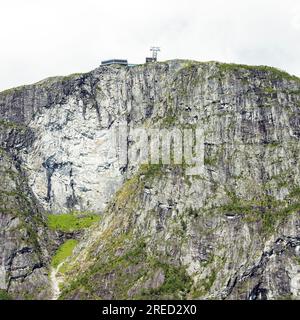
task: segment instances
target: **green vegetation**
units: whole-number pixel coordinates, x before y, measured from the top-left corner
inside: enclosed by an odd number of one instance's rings
[[[55,269],[57,266],[72,254],[73,250],[77,244],[78,242],[77,240],[71,239],[69,240],[68,240],[63,244],[61,245],[54,256],[53,256],[51,264]]]
[[[38,82],[33,85],[50,85],[57,82],[62,81],[66,81],[71,80],[75,78],[79,77],[87,73],[75,73],[65,76],[57,76],[49,77]]]
[[[101,255],[90,269],[82,274],[68,286],[64,288],[61,298],[71,297],[73,293],[80,291],[85,293],[85,298],[103,298],[102,294],[106,295],[107,289],[99,287],[102,278],[104,282],[108,275],[110,275],[110,280],[108,284],[116,299],[126,299],[130,298],[137,299],[154,299],[163,297],[168,298],[183,298],[191,288],[192,282],[190,278],[183,267],[174,266],[155,257],[148,257],[146,250],[146,244],[145,239],[139,239],[133,238],[132,232],[118,236],[105,243],[105,247],[103,247]],[[161,271],[164,276],[164,281],[157,289],[145,289],[143,285],[131,294],[128,293],[141,280],[143,284],[148,279],[150,282],[154,275],[157,271]],[[70,268],[67,272],[73,271]]]
[[[40,250],[38,241],[37,228],[38,226],[42,228],[45,226],[43,219],[36,208],[34,200],[30,197],[27,185],[26,176],[16,168],[10,155],[2,149],[0,149],[0,176],[1,180],[0,191],[0,209],[1,213],[6,214],[12,219],[17,217],[19,222],[14,229],[10,229],[8,234],[13,234],[16,238],[18,237],[38,251]]]
[[[164,116],[166,117],[163,117],[162,122],[161,124],[163,128],[169,128],[173,126],[175,126],[178,121],[178,117],[175,115],[170,113]]]
[[[165,174],[165,166],[160,165],[142,165],[137,174],[127,181],[116,195],[116,199],[112,207],[116,217],[88,253],[93,261],[93,265],[81,274],[80,267],[70,263],[65,273],[67,280],[69,275],[80,274],[70,285],[65,287],[61,298],[70,298],[74,295],[82,294],[84,298],[105,298],[108,290],[113,293],[113,299],[170,299],[174,298],[179,299],[190,297],[198,298],[207,295],[215,283],[218,273],[222,269],[226,259],[221,257],[212,256],[201,266],[205,268],[210,267],[209,274],[193,288],[190,277],[186,273],[184,267],[174,265],[168,261],[152,254],[150,249],[147,245],[149,241],[130,232],[134,224],[131,213],[136,211],[140,203],[139,199],[143,191],[144,186],[153,178],[158,178],[161,174]],[[277,200],[266,192],[261,185],[262,192],[254,193],[258,196],[248,199],[241,198],[234,192],[227,191],[228,203],[222,206],[207,210],[218,214],[229,213],[239,214],[244,221],[250,224],[256,222],[262,237],[268,236],[291,214],[300,210],[300,187],[291,188],[288,198],[281,200]],[[161,272],[164,276],[164,282],[151,288],[152,279],[157,272]],[[189,207],[187,211],[187,216],[197,218],[200,211]],[[94,253],[100,243],[105,245],[101,248],[101,253],[95,257]],[[109,288],[103,288],[101,283],[106,283],[109,276]],[[118,225],[124,225],[123,234],[119,229]],[[184,220],[181,230],[187,229]]]
[[[47,78],[30,85],[25,85],[7,89],[1,92],[0,91],[0,96],[5,96],[10,95],[23,91],[27,88],[29,88],[32,86],[39,86],[41,87],[46,86],[46,87],[54,83],[61,81],[68,81],[86,74],[87,73],[75,73],[65,76],[57,76],[49,77]]]
[[[252,66],[240,64],[234,64],[218,63],[219,67],[222,72],[234,72],[243,69],[251,71],[259,71],[269,73],[275,79],[282,79],[291,80],[295,81],[300,82],[300,78],[299,78],[284,71],[273,67],[267,66]]]
[[[271,87],[267,87],[262,90],[267,94],[271,94],[276,92],[277,91],[273,88]]]
[[[126,181],[125,182],[120,190],[116,193],[115,200],[117,208],[124,208],[124,210],[130,210],[133,208],[137,201],[137,191],[142,188],[142,183],[140,179],[140,174],[136,174],[131,178]]]
[[[192,284],[192,280],[187,274],[185,268],[181,266],[179,267],[170,264],[159,262],[158,260],[154,260],[150,266],[150,270],[162,270],[164,275],[164,281],[161,286],[155,289],[142,290],[141,294],[136,298],[143,299],[158,299],[169,298],[176,299],[185,298],[189,292],[191,288]]]
[[[218,158],[216,157],[204,157],[204,165],[207,166],[217,166],[218,162]]]
[[[272,141],[268,143],[267,142],[267,146],[272,148],[276,148],[281,146],[281,142],[277,141]]]
[[[63,82],[64,81],[76,78],[86,74],[87,73],[74,73],[72,74],[71,74],[67,76],[62,77]]]
[[[216,270],[212,270],[211,274],[206,278],[205,279],[202,284],[203,287],[205,292],[208,292],[212,286],[216,279],[216,275],[217,275],[215,271]]]
[[[94,298],[101,298],[101,292],[96,292],[98,289],[99,280],[103,278],[103,280],[108,273],[114,275],[109,284],[115,289],[113,291],[115,296],[122,299],[126,298],[128,289],[141,277],[144,271],[136,267],[138,264],[143,262],[145,258],[145,242],[142,240],[133,241],[131,233],[123,234],[116,237],[112,237],[110,241],[106,242],[105,246],[102,250],[102,255],[87,272],[79,275],[76,280],[72,282],[69,286],[65,288],[62,294],[62,298],[79,289],[83,292],[88,292],[89,297]],[[116,254],[119,250],[124,251],[124,254]],[[65,271],[70,272],[70,268],[66,268]],[[134,273],[129,271],[134,270]],[[92,252],[95,249],[91,249]]]
[[[199,209],[195,209],[191,207],[190,207],[186,210],[186,214],[190,217],[195,218],[193,219],[198,218],[199,214],[200,214],[200,210]]]
[[[183,63],[183,68],[188,69],[190,69],[197,66],[202,65],[203,65],[203,62],[199,62],[194,60],[185,60],[184,65]]]
[[[160,163],[161,164],[142,164],[140,167],[140,175],[144,175],[145,176],[146,180],[152,177],[159,176],[162,172],[164,165]]]
[[[296,90],[290,90],[286,92],[289,94],[296,95],[300,95],[300,89]]]
[[[23,91],[23,90],[27,87],[23,85],[23,86],[16,87],[7,89],[1,92],[0,91],[0,96],[5,96],[9,95]]]
[[[289,215],[300,211],[300,195],[299,188],[292,190],[286,199],[282,200],[276,200],[272,195],[262,194],[258,197],[250,200],[239,198],[233,193],[228,193],[230,201],[226,204],[215,209],[219,212],[237,214],[241,214],[248,223],[261,221],[261,226],[263,234],[269,234],[273,233],[280,223],[284,221]]]
[[[160,294],[167,294],[176,295],[180,292],[188,292],[190,289],[192,282],[189,276],[188,276],[184,267],[176,267],[169,264],[162,264],[161,266],[164,271],[165,276],[165,280],[163,284],[157,291]]]
[[[6,120],[0,119],[0,128],[9,129],[26,129],[26,126],[18,123]]]
[[[1,289],[0,290],[0,300],[12,300],[12,298],[5,290]]]
[[[124,183],[121,189],[116,193],[115,200],[116,205],[118,208],[122,208],[128,212],[132,212],[138,203],[139,199],[138,195],[143,192],[144,186],[145,186],[145,182],[149,181],[164,174],[164,168],[168,165],[164,165],[160,164],[142,164],[140,167],[138,172]]]
[[[48,225],[50,229],[55,230],[59,230],[65,232],[70,232],[90,227],[93,223],[97,222],[100,220],[100,216],[96,214],[89,213],[83,212],[70,212],[72,213],[64,214],[60,214],[56,215],[52,214],[48,216]]]

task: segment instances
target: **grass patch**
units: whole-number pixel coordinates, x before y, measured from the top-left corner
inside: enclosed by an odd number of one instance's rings
[[[271,87],[267,87],[263,89],[266,94],[271,94],[276,93],[276,90],[273,88]]]
[[[218,163],[218,158],[216,157],[204,157],[204,165],[207,166],[212,166],[216,167]]]
[[[12,300],[12,298],[5,290],[1,289],[0,290],[0,300]]]
[[[208,277],[204,280],[202,285],[203,287],[205,292],[209,292],[209,291],[213,285],[216,279],[216,275],[217,275],[215,270],[212,270],[212,271]]]
[[[140,173],[141,175],[145,175],[147,181],[150,178],[160,176],[162,173],[163,168],[163,164],[159,163],[160,164],[142,164],[140,167]]]
[[[53,214],[48,216],[48,227],[53,230],[59,230],[65,232],[70,232],[87,228],[91,226],[92,224],[97,222],[100,220],[100,216],[95,214],[78,212],[71,212],[73,213],[54,215]]]
[[[88,73],[74,73],[66,76],[57,76],[49,77],[45,79],[39,81],[33,84],[19,86],[17,87],[10,88],[0,92],[0,97],[2,96],[4,97],[9,95],[13,95],[20,92],[24,91],[29,88],[29,90],[32,86],[43,87],[43,86],[47,87],[55,83],[59,82],[63,82],[75,79]]]
[[[290,90],[286,93],[290,94],[295,95],[300,95],[300,89],[298,90]]]
[[[173,126],[177,123],[178,119],[178,117],[173,114],[169,114],[165,115],[162,119],[162,127],[164,127],[168,128]]]
[[[127,247],[132,241],[130,234],[123,234],[117,237],[112,238],[105,248],[103,248],[102,254],[99,258],[89,270],[78,276],[76,280],[71,282],[64,290],[61,297],[64,298],[73,291],[82,290],[89,293],[90,297],[101,297],[101,293],[98,292],[98,285],[101,279],[105,279],[105,276],[110,273],[115,275],[111,281],[111,289],[113,288],[115,297],[123,299],[127,297],[127,291],[141,276],[140,271],[130,272],[131,268],[140,263],[145,259],[145,244],[143,240],[137,240],[132,247]],[[118,249],[125,249],[125,253],[122,255],[115,254]]]
[[[231,200],[226,204],[216,208],[221,213],[241,214],[246,222],[256,222],[261,221],[261,231],[267,235],[272,233],[275,231],[279,224],[283,222],[289,215],[300,211],[300,202],[298,198],[297,198],[299,190],[296,187],[289,195],[287,199],[283,200],[277,200],[272,196],[264,194],[257,198],[249,200],[243,199],[238,197],[233,193],[227,193]]]
[[[23,125],[18,123],[2,119],[0,119],[0,128],[7,129],[26,129],[26,126]]]
[[[0,96],[4,96],[11,95],[22,91],[27,87],[25,86],[17,86],[19,87],[10,88],[0,92]]]
[[[159,298],[170,297],[178,299],[186,296],[186,295],[190,290],[192,285],[192,281],[186,272],[185,268],[182,266],[178,267],[170,264],[162,263],[156,261],[155,265],[151,267],[155,270],[157,268],[162,268],[165,278],[164,282],[160,287],[156,289],[144,290],[141,294],[141,299],[152,299]]]
[[[243,69],[251,71],[259,71],[263,72],[268,73],[275,79],[282,79],[291,80],[295,81],[300,82],[300,78],[296,77],[298,76],[291,75],[285,71],[273,67],[267,66],[252,66],[241,64],[232,64],[220,63],[219,65],[220,71],[225,72],[231,71],[232,72],[238,71],[241,69]]]
[[[73,250],[77,244],[78,242],[77,240],[71,239],[69,240],[68,240],[63,244],[61,245],[54,256],[53,255],[52,261],[51,263],[52,267],[57,268],[58,265],[65,260],[72,254]]]

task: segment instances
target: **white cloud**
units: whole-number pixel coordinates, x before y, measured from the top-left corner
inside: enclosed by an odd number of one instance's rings
[[[276,66],[300,77],[300,7],[297,0],[202,0],[187,0],[183,1],[173,0],[117,0],[111,1],[87,0],[83,1],[75,0],[0,0],[0,45],[0,90],[14,86],[34,82],[49,76],[88,71],[97,67],[102,59],[113,57],[127,58],[131,63],[142,63],[151,45],[158,45],[163,48],[159,58],[163,60],[175,58],[188,58],[202,61],[213,60],[251,64],[264,64]]]

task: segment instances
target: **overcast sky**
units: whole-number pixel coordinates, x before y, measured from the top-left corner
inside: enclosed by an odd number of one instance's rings
[[[50,76],[63,75],[78,72],[86,72],[97,67],[103,59],[114,58],[127,58],[130,63],[142,63],[149,52],[149,47],[153,45],[161,47],[160,60],[180,58],[204,61],[214,60],[239,63],[276,66],[300,77],[300,0],[294,0],[146,0],[30,0],[0,0],[0,91],[7,88],[35,82]]]

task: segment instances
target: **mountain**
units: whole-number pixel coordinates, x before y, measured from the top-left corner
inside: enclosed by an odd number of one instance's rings
[[[102,66],[89,73],[50,78],[35,84],[0,92],[0,159],[1,163],[0,182],[0,263],[0,296],[21,299],[99,299],[297,299],[300,295],[300,175],[299,171],[300,107],[300,79],[275,68],[182,60],[174,60],[131,67],[121,66]],[[141,163],[141,150],[149,150],[144,139],[142,149],[136,138],[141,138],[145,131],[160,134],[194,132],[201,129],[202,135],[203,169],[200,174],[188,175],[189,163],[176,161],[175,150],[170,164]],[[160,151],[157,140],[153,145]]]

